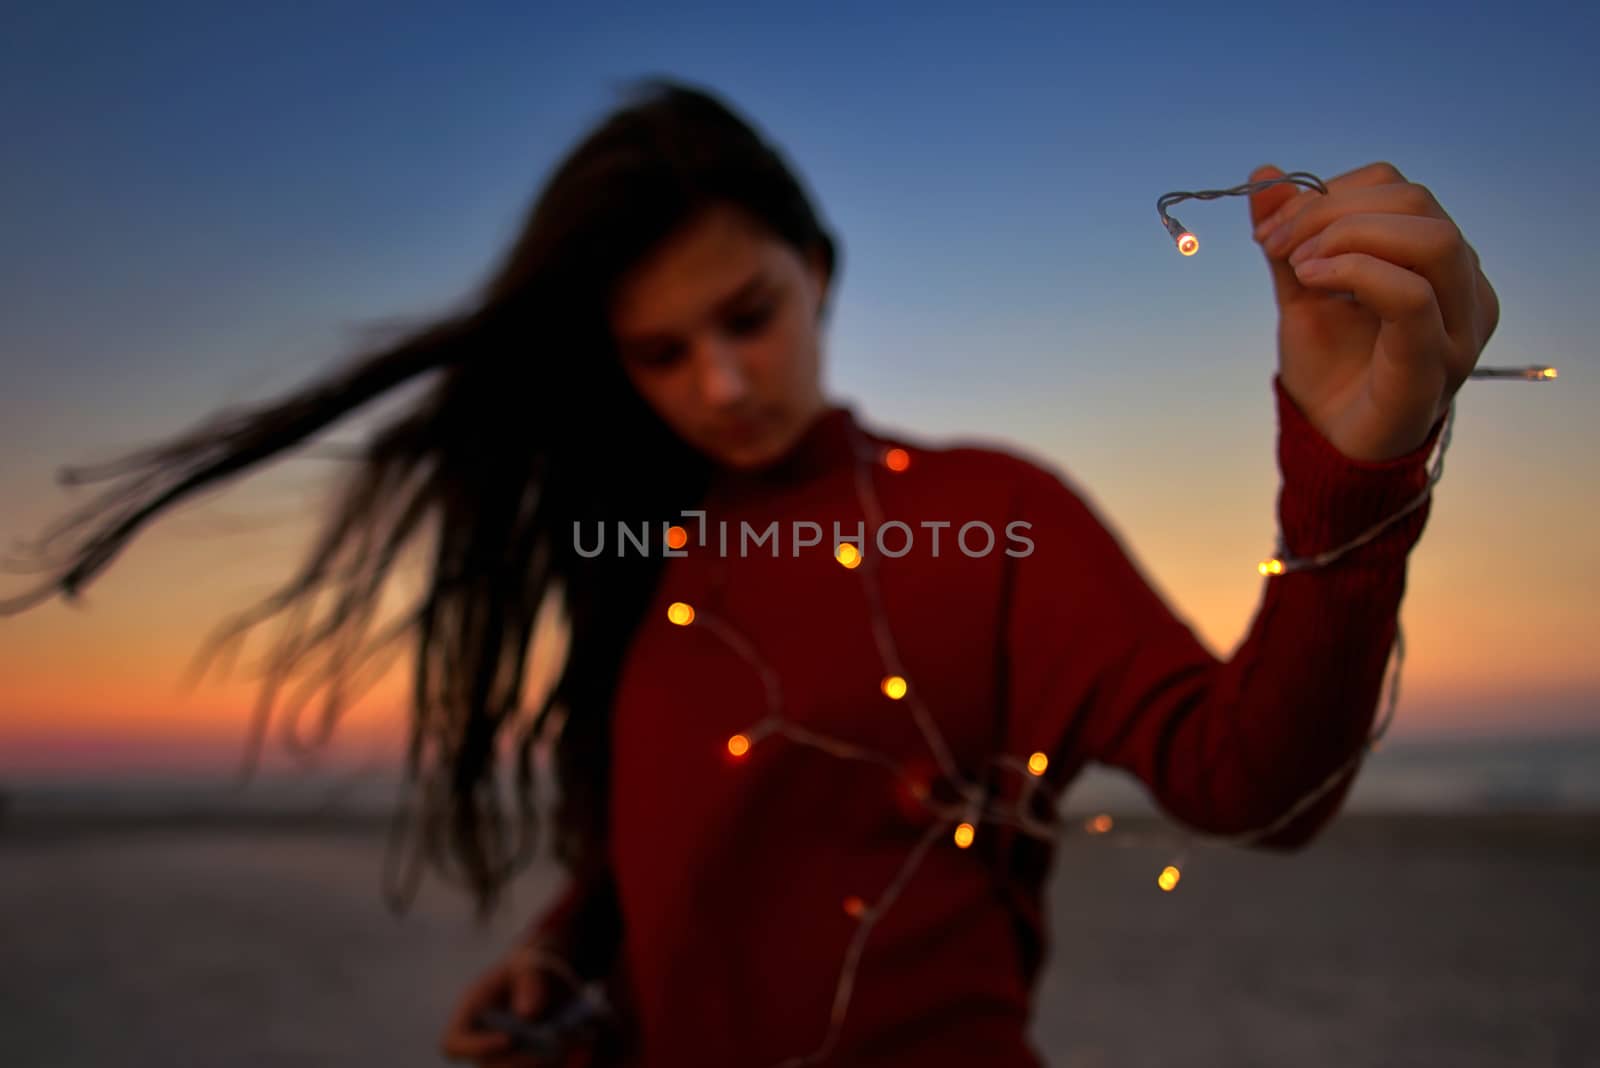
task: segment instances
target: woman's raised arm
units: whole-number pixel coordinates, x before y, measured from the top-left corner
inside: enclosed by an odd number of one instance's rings
[[[1015,512],[1032,523],[1033,552],[1008,561],[1006,736],[1010,753],[1042,751],[1051,758],[1046,778],[1069,776],[1087,760],[1118,767],[1138,776],[1168,815],[1201,832],[1233,836],[1267,827],[1362,748],[1372,725],[1405,586],[1407,556],[1426,523],[1430,500],[1331,564],[1269,577],[1247,635],[1228,660],[1212,654],[1148,582],[1114,533],[1065,479],[1034,465],[1025,468]],[[1341,545],[1403,508],[1428,485],[1427,461],[1443,425],[1443,416],[1415,452],[1384,461],[1355,461],[1336,450],[1306,419],[1274,375],[1279,420],[1278,457],[1283,479],[1277,503],[1285,547],[1301,558]],[[1340,807],[1353,773],[1287,825],[1255,844],[1279,849],[1304,845]]]

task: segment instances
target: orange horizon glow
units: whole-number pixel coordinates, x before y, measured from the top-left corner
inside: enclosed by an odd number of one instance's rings
[[[271,532],[180,537],[162,523],[87,587],[79,604],[49,601],[0,620],[0,776],[41,768],[232,767],[250,736],[259,685],[259,662],[275,640],[281,619],[270,619],[248,633],[236,663],[225,674],[220,658],[190,692],[179,685],[203,641],[228,617],[258,601],[292,573],[311,525],[302,520]],[[1592,655],[1594,610],[1583,577],[1600,571],[1600,551],[1588,537],[1581,496],[1566,492],[1558,474],[1520,467],[1516,482],[1498,478],[1497,458],[1462,458],[1445,485],[1410,564],[1401,615],[1407,640],[1400,701],[1389,736],[1585,731],[1600,726],[1600,661]],[[1214,654],[1228,656],[1246,632],[1266,581],[1257,570],[1263,543],[1270,544],[1272,487],[1230,480],[1211,486],[1168,476],[1141,456],[1118,453],[1070,468],[1164,599]],[[345,711],[329,750],[396,753],[410,717],[411,653],[407,647],[382,678]],[[21,500],[9,534],[28,535],[63,507],[55,494],[48,508]],[[529,677],[548,671],[559,650],[536,651]],[[904,698],[908,681],[881,679],[885,698]],[[288,691],[284,692],[266,744],[276,748]],[[0,596],[13,595],[29,584],[8,576],[0,582]],[[1536,526],[1542,550],[1530,557],[1521,540]],[[668,617],[689,625],[695,610],[682,603]],[[305,712],[308,725],[320,710],[314,701]]]

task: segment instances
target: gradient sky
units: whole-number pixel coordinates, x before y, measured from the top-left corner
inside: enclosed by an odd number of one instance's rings
[[[5,129],[0,275],[0,537],[31,537],[91,491],[56,486],[60,466],[110,458],[230,405],[268,397],[317,371],[368,321],[444,308],[485,277],[556,159],[612,106],[623,79],[659,71],[714,87],[782,146],[844,242],[827,353],[827,387],[882,430],[995,440],[1061,466],[1100,509],[1171,604],[1221,656],[1241,639],[1262,592],[1255,565],[1275,540],[1275,304],[1242,196],[1175,208],[1202,241],[1199,256],[1180,257],[1156,218],[1160,193],[1237,185],[1261,162],[1331,178],[1382,159],[1431,189],[1476,247],[1503,306],[1485,365],[1555,364],[1558,383],[1469,381],[1428,526],[1412,559],[1402,619],[1409,640],[1395,735],[1593,728],[1599,721],[1596,374],[1588,178],[1597,161],[1594,15],[1556,3],[1395,10],[1385,4],[1025,8],[855,5],[690,5],[673,12],[592,3],[551,14],[529,5],[330,5],[311,20],[284,5],[8,4],[0,18],[0,121]],[[298,559],[326,462],[304,458],[258,474],[146,531],[74,608],[54,601],[0,622],[0,772],[230,764],[242,740],[253,686],[244,671],[176,693],[186,660],[217,622],[270,589]],[[400,672],[353,711],[339,746],[353,758],[379,750],[404,710]],[[21,592],[31,577],[0,574],[4,594]]]

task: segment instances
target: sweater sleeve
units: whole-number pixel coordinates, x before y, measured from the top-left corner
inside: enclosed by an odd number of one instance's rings
[[[1012,753],[1045,752],[1051,760],[1046,776],[1057,791],[1089,760],[1136,775],[1169,817],[1207,834],[1239,834],[1270,825],[1362,748],[1374,721],[1404,589],[1407,554],[1420,536],[1432,499],[1329,565],[1264,578],[1261,600],[1243,641],[1226,661],[1212,654],[1145,578],[1118,537],[1064,477],[1030,464],[1013,511],[1031,524],[1032,553],[1009,560],[1006,588],[1007,744]],[[1286,549],[1302,558],[1341,545],[1406,505],[1427,485],[1427,462],[1444,423],[1442,415],[1422,445],[1408,455],[1374,463],[1345,457],[1315,429],[1274,376],[1279,428],[1277,451],[1282,481],[1277,504]],[[1354,777],[1350,775],[1259,846],[1277,848],[1302,846],[1337,812]],[[1241,561],[1241,572],[1254,574],[1253,561]]]

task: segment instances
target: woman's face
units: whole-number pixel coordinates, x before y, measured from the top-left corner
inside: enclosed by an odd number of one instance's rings
[[[757,467],[785,452],[821,410],[819,313],[829,280],[820,255],[807,260],[734,207],[720,206],[707,210],[652,251],[621,280],[611,307],[611,330],[625,370],[638,392],[677,434],[718,463],[734,468]]]

